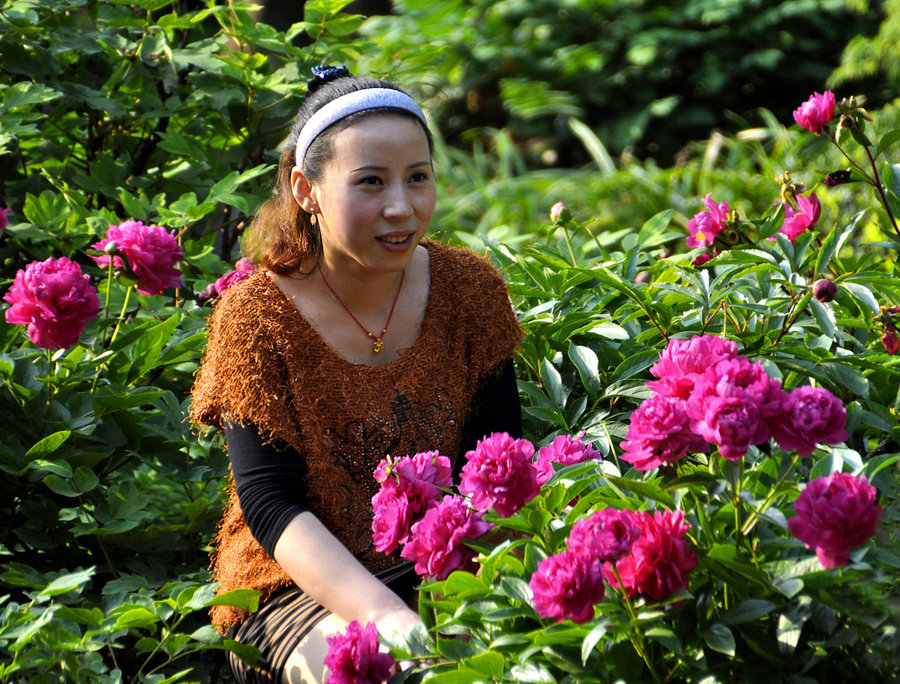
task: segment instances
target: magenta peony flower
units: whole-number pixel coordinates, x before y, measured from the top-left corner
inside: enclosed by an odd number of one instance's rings
[[[57,259],[49,258],[42,262],[32,262],[23,270],[18,270],[11,287],[3,299],[12,305],[5,311],[5,318],[8,323],[16,325],[26,325],[29,338],[36,346],[51,349],[68,347],[77,344],[79,337],[87,322],[97,317],[99,310],[99,301],[96,288],[91,284],[89,275],[83,274],[79,265],[65,256]]]
[[[569,435],[561,435],[556,437],[550,445],[538,449],[538,455],[535,465],[538,485],[542,485],[554,475],[553,463],[564,465],[572,465],[590,460],[601,460],[602,456],[592,445],[583,443],[582,439],[585,433],[583,431],[579,436],[574,438]]]
[[[534,606],[540,616],[562,622],[567,618],[576,623],[583,623],[594,617],[594,605],[603,599],[605,591],[601,564],[592,562],[571,550],[541,560],[530,581]]]
[[[827,126],[834,113],[836,101],[833,91],[827,91],[823,94],[815,93],[809,97],[808,101],[804,103],[793,112],[794,120],[801,126],[817,135],[821,134],[823,128]]]
[[[692,248],[703,247],[708,247],[712,245],[716,237],[725,228],[724,223],[730,210],[729,206],[725,203],[718,204],[710,199],[711,193],[702,200],[708,209],[698,213],[689,221],[687,226],[690,233],[686,240],[687,244]]]
[[[672,339],[662,353],[659,361],[650,368],[650,373],[660,380],[647,382],[647,386],[659,395],[686,399],[690,396],[695,381],[706,369],[722,360],[734,358],[737,354],[736,342],[714,335],[695,336],[688,340]]]
[[[328,652],[324,660],[325,665],[330,671],[325,684],[381,684],[390,679],[395,661],[391,654],[380,652],[376,624],[369,622],[364,629],[355,619],[348,626],[344,632],[326,638],[329,645]]]
[[[578,522],[572,528],[567,544],[568,548],[589,562],[614,562],[629,552],[632,545],[640,535],[640,530],[635,526],[632,511],[605,508]]]
[[[720,361],[708,369],[696,381],[693,393],[687,403],[687,411],[691,418],[691,429],[710,443],[718,445],[721,456],[731,460],[741,459],[748,447],[765,442],[771,435],[771,424],[782,413],[787,394],[781,390],[780,382],[770,377],[760,363],[751,363],[744,355]]]
[[[473,560],[476,554],[464,544],[464,539],[475,539],[490,529],[491,525],[483,520],[477,512],[470,509],[465,499],[448,495],[444,497],[440,504],[428,510],[422,518],[412,526],[410,541],[402,548],[401,557],[415,562],[415,570],[419,575],[431,577],[442,580],[455,570],[473,570],[477,567]]]
[[[160,294],[167,289],[181,285],[182,274],[175,266],[181,259],[183,255],[174,235],[159,226],[146,226],[140,221],[125,221],[118,225],[110,226],[104,239],[92,245],[93,248],[104,251],[109,243],[115,243],[116,250],[112,256],[106,254],[92,257],[100,267],[107,268],[112,258],[114,268],[127,268],[133,273],[137,281],[137,292],[146,295]]]
[[[882,509],[876,502],[877,490],[863,477],[845,473],[835,473],[829,476],[817,478],[808,484],[794,503],[797,515],[788,521],[790,532],[808,548],[815,549],[817,556],[825,569],[848,563],[850,550],[859,546],[875,534],[883,513]]]
[[[7,215],[10,209],[6,208],[4,209],[0,209],[0,231],[6,228],[8,224],[8,220]]]
[[[802,456],[812,453],[818,443],[838,444],[848,440],[848,435],[845,428],[847,418],[846,411],[840,400],[825,388],[809,386],[800,386],[787,395],[782,410],[775,423],[774,434],[775,440],[783,449],[795,451]]]
[[[691,266],[696,268],[701,266],[713,259],[713,255],[708,252],[706,252],[694,257],[691,261]]]
[[[691,430],[691,421],[687,411],[687,402],[680,398],[655,395],[643,402],[639,408],[633,412],[626,435],[626,439],[620,445],[623,450],[622,458],[632,464],[639,470],[650,470],[666,463],[674,463],[689,453],[709,451],[707,443]]]
[[[616,572],[621,579],[622,587],[631,598],[641,593],[655,600],[661,600],[678,590],[688,588],[687,573],[697,565],[697,560],[684,538],[689,527],[684,521],[684,513],[680,511],[654,511],[633,513],[633,522],[641,533],[631,547],[631,552],[615,563],[615,573],[610,563],[605,566],[604,575],[612,587],[620,587]]]
[[[414,457],[407,456],[397,459],[385,459],[381,461],[374,474],[376,480],[381,483],[381,488],[372,500],[374,514],[372,526],[374,543],[377,550],[384,553],[392,553],[398,546],[408,542],[411,526],[417,517],[438,503],[442,489],[449,489],[452,485],[451,463],[448,458],[435,451],[417,453]]]
[[[817,222],[820,216],[821,209],[819,201],[813,192],[807,196],[797,195],[798,210],[793,209],[789,204],[785,204],[785,218],[779,232],[787,236],[793,244],[797,237]]]
[[[492,507],[498,515],[509,518],[540,493],[540,486],[537,480],[537,471],[532,462],[534,447],[528,440],[514,439],[507,433],[494,433],[478,442],[475,450],[467,453],[467,462],[461,472],[460,493],[470,495],[474,507],[480,511],[486,511]]]
[[[377,551],[388,554],[392,553],[401,545],[409,541],[410,528],[413,522],[413,516],[406,494],[389,478],[381,487],[379,491],[372,499],[374,513],[372,525],[374,545]]]

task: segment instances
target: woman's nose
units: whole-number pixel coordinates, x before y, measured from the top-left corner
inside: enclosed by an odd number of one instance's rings
[[[405,218],[409,216],[413,213],[413,206],[412,199],[408,190],[404,185],[399,185],[390,187],[387,195],[386,202],[383,212],[386,218]]]

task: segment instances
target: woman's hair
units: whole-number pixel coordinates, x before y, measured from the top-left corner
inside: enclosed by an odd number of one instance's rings
[[[310,82],[304,103],[293,121],[290,134],[280,155],[277,172],[270,199],[261,205],[253,219],[242,243],[242,251],[262,268],[284,275],[296,272],[312,256],[312,268],[307,273],[316,271],[322,255],[322,245],[318,226],[294,199],[291,184],[291,172],[297,164],[296,151],[298,138],[304,126],[316,112],[335,99],[354,92],[372,88],[386,88],[406,93],[403,89],[379,79],[353,77],[344,69],[329,68],[327,75],[319,77]],[[388,113],[399,116],[405,116],[419,123],[425,132],[430,152],[433,146],[432,136],[424,122],[413,114],[400,109],[366,109],[349,115],[328,128],[311,143],[303,160],[302,171],[309,181],[321,180],[326,165],[332,160],[334,153],[333,139],[336,134],[368,116]]]

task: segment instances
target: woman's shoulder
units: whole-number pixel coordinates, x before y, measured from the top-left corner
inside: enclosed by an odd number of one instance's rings
[[[284,306],[283,297],[276,286],[264,271],[256,271],[249,277],[233,285],[224,292],[215,303],[210,322],[215,326],[267,334],[274,328],[284,324],[290,314],[289,307]]]
[[[444,281],[456,289],[481,288],[488,287],[492,289],[502,287],[505,291],[505,282],[497,269],[486,257],[478,255],[464,247],[454,247],[435,242],[429,242],[425,245],[429,251],[433,283]]]

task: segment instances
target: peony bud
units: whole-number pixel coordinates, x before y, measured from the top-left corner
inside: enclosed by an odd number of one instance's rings
[[[109,241],[103,249],[104,253],[110,256],[114,256],[119,255],[119,247],[117,243],[113,241]]]
[[[850,170],[838,170],[827,174],[823,180],[823,183],[827,186],[832,187],[848,183],[852,181]]]
[[[881,341],[885,349],[889,355],[897,355],[900,350],[900,340],[895,329],[886,329],[882,336]]]
[[[836,284],[831,279],[820,279],[815,282],[813,286],[813,294],[818,301],[824,303],[831,302],[835,297],[837,290]]]
[[[569,220],[572,216],[571,212],[565,202],[559,201],[552,206],[550,212],[550,219],[555,222],[564,222]]]
[[[710,261],[714,257],[708,253],[704,253],[692,258],[691,265],[696,268]]]

